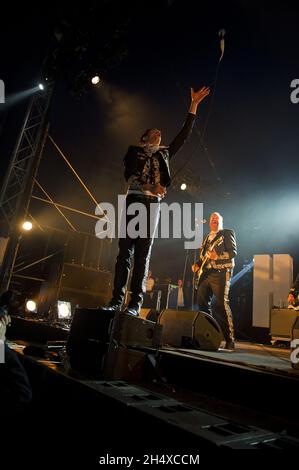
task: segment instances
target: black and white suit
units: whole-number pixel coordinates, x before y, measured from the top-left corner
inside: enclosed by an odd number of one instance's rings
[[[229,229],[224,229],[218,231],[214,238],[211,232],[204,239],[200,249],[200,255],[197,263],[199,266],[203,258],[213,243],[223,236],[223,240],[214,249],[218,256],[217,260],[210,260],[206,266],[199,282],[197,293],[198,306],[200,311],[204,311],[213,314],[219,323],[223,332],[224,338],[227,342],[234,341],[235,336],[232,312],[229,303],[229,294],[230,284],[234,266],[234,259],[237,253],[236,237],[234,231]],[[211,304],[213,295],[216,299],[212,313]]]
[[[146,281],[153,242],[156,229],[159,221],[160,211],[160,198],[144,194],[140,188],[144,183],[156,184],[155,177],[158,176],[159,182],[162,186],[168,187],[171,183],[171,179],[169,165],[170,161],[182,146],[191,133],[195,119],[195,114],[189,113],[185,122],[181,130],[169,146],[160,148],[149,157],[142,146],[130,146],[124,159],[125,173],[125,178],[130,184],[125,203],[124,213],[127,213],[128,208],[131,204],[140,203],[145,207],[147,216],[147,227],[152,227],[145,238],[131,238],[127,233],[125,237],[119,239],[119,250],[115,267],[114,285],[112,298],[110,305],[122,306],[124,300],[125,292],[133,259],[134,259],[134,265],[131,282],[131,298],[128,307],[133,309],[139,312],[146,289]],[[128,226],[134,215],[128,215],[126,218],[126,225]],[[155,172],[152,163],[156,162]]]

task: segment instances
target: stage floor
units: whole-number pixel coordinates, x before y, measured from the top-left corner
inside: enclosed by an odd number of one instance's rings
[[[233,351],[229,351],[222,349],[215,352],[213,351],[206,351],[194,349],[188,349],[167,347],[163,347],[161,351],[168,354],[175,354],[187,356],[201,360],[209,360],[231,365],[232,366],[240,366],[274,373],[291,375],[299,378],[299,370],[293,369],[290,358],[291,350],[286,348],[280,348],[256,343],[242,342],[236,342],[236,349]]]
[[[154,371],[152,367],[147,367],[143,379],[138,381],[119,377],[119,379],[170,398],[175,398],[186,404],[201,408],[222,418],[246,425],[257,426],[275,432],[285,429],[292,435],[299,436],[296,403],[299,391],[299,371],[291,368],[290,350],[256,343],[236,342],[236,351],[230,352],[222,349],[216,352],[190,349],[179,349],[167,347],[160,348],[158,354],[155,349],[146,351],[156,357],[158,368]],[[50,382],[60,383],[57,390],[65,383],[70,384],[76,389],[80,397],[86,385],[104,380],[102,378],[88,379],[73,373],[69,374],[58,359],[53,357],[34,357],[23,352],[28,343],[20,341],[10,342],[10,346],[18,352],[29,370],[41,377],[37,381],[41,388],[46,376]]]
[[[299,370],[293,369],[290,358],[291,350],[288,348],[281,348],[263,344],[237,341],[235,351],[229,351],[221,348],[217,351],[206,351],[197,349],[183,348],[176,348],[169,346],[164,346],[160,348],[160,353],[165,354],[176,355],[182,357],[196,359],[203,361],[209,361],[219,363],[228,366],[234,366],[267,372],[299,378]],[[17,351],[21,353],[27,342],[18,341],[17,344],[10,340],[10,346]],[[40,363],[44,363],[49,367],[55,368],[55,361],[38,359]]]

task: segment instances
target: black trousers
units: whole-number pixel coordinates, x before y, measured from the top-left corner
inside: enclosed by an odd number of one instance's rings
[[[221,327],[225,341],[234,340],[234,328],[232,312],[229,303],[229,297],[230,282],[232,274],[230,270],[223,269],[221,270],[208,270],[204,273],[199,285],[197,293],[199,310],[212,314],[218,322]],[[211,302],[214,294],[215,299],[215,303],[212,310],[211,307]]]
[[[134,262],[130,288],[131,292],[131,298],[128,306],[138,309],[142,306],[144,295],[146,291],[146,282],[154,236],[158,225],[160,212],[160,204],[155,197],[138,195],[133,194],[126,197],[125,206],[122,216],[122,223],[126,233],[124,237],[119,237],[119,252],[116,260],[114,282],[113,295],[111,303],[121,306],[123,303],[126,289],[132,264]],[[133,238],[128,232],[131,225],[132,229],[132,221],[137,215],[139,210],[134,214],[126,215],[126,221],[124,218],[129,206],[135,203],[142,204],[143,208],[143,213],[146,219],[146,237],[138,236]],[[136,226],[137,231],[140,226]]]

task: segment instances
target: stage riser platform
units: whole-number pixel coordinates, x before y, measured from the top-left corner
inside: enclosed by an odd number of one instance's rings
[[[159,363],[162,374],[167,378],[168,382],[176,386],[192,390],[216,399],[225,401],[278,417],[298,424],[299,412],[298,402],[299,392],[299,377],[293,377],[240,366],[228,362],[224,363],[202,358],[189,356],[160,349],[159,356]],[[234,353],[231,352],[232,362]]]
[[[36,429],[57,429],[57,435],[67,433],[73,437],[74,446],[87,442],[89,447],[89,455],[98,455],[106,450],[110,453],[124,449],[133,455],[152,452],[159,453],[176,450],[178,453],[207,451],[211,449],[252,448],[252,442],[268,442],[271,438],[275,439],[275,435],[269,431],[252,426],[244,426],[182,403],[173,398],[149,391],[139,386],[119,381],[82,381],[67,376],[63,373],[52,369],[28,357],[21,356],[33,386],[34,398],[29,414],[31,425],[36,423]],[[128,444],[128,436],[132,436],[132,445]],[[295,444],[299,447],[299,441]]]

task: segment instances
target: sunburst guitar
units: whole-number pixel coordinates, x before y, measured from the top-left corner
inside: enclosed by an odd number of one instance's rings
[[[195,287],[198,288],[198,286],[204,272],[206,264],[207,264],[210,259],[209,254],[210,253],[218,246],[223,242],[224,237],[222,236],[218,238],[213,242],[211,244],[205,255],[200,259],[200,265],[198,270],[195,274]]]

